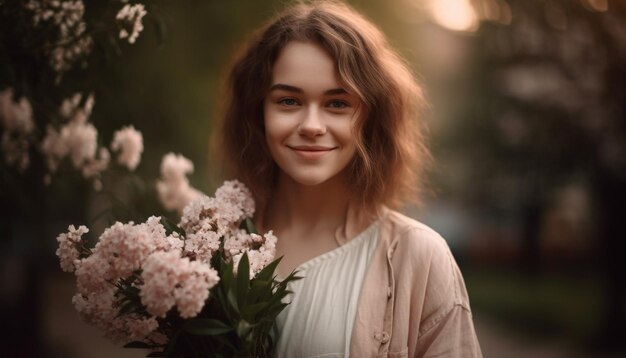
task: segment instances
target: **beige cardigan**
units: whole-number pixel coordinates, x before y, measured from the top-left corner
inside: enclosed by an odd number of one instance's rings
[[[383,208],[379,218],[380,222],[378,244],[369,264],[360,294],[356,317],[351,339],[350,356],[357,357],[483,357],[474,330],[467,292],[461,273],[444,239],[430,228],[397,212]],[[355,236],[366,222],[350,211],[346,224],[339,231],[338,239]]]

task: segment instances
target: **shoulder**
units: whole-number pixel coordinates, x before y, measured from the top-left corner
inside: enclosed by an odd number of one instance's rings
[[[441,235],[427,225],[396,211],[388,209],[381,219],[381,234],[390,247],[397,249],[398,247],[408,250],[408,254],[424,257],[434,256],[446,256],[451,255],[448,245]]]
[[[449,307],[456,305],[460,305],[469,309],[469,304],[463,278],[454,258],[446,242],[442,236],[430,227],[414,219],[408,217],[396,211],[389,210],[381,220],[381,239],[388,244],[388,257],[391,262],[397,284],[402,286],[410,286],[414,290],[421,291],[426,296],[422,298],[437,306],[443,305]]]

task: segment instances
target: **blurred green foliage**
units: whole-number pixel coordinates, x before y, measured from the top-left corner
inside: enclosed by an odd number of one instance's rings
[[[509,329],[523,333],[534,341],[565,341],[571,346],[589,344],[592,338],[601,327],[604,298],[602,294],[603,282],[598,280],[595,273],[575,272],[553,272],[537,278],[528,276],[510,268],[492,269],[475,269],[465,270],[464,274],[473,309],[482,314],[497,318],[498,322]]]

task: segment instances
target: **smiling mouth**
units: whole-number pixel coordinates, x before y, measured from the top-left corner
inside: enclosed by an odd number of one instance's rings
[[[288,147],[292,149],[298,151],[318,152],[319,151],[329,151],[335,149],[334,147],[330,147],[312,146],[290,146]]]
[[[300,157],[307,160],[314,160],[322,158],[326,154],[330,152],[336,148],[316,147],[309,147],[301,146],[293,147],[289,146],[290,150],[291,149]]]

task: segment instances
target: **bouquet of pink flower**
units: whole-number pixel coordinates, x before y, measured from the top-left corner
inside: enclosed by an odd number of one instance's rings
[[[150,357],[242,356],[267,357],[273,345],[270,333],[276,317],[286,306],[282,301],[288,292],[287,283],[299,278],[293,273],[281,281],[276,280],[274,272],[281,258],[274,260],[276,239],[271,230],[263,235],[257,234],[250,219],[254,212],[254,202],[247,188],[237,181],[227,181],[216,192],[215,197],[202,196],[185,207],[179,225],[173,225],[164,219],[152,216],[144,223],[116,223],[104,231],[93,248],[87,248],[81,238],[89,230],[84,226],[70,226],[68,232],[58,236],[59,247],[57,251],[62,270],[76,274],[77,292],[72,301],[84,320],[104,331],[106,336],[116,341],[126,343],[125,347],[151,349]]]

